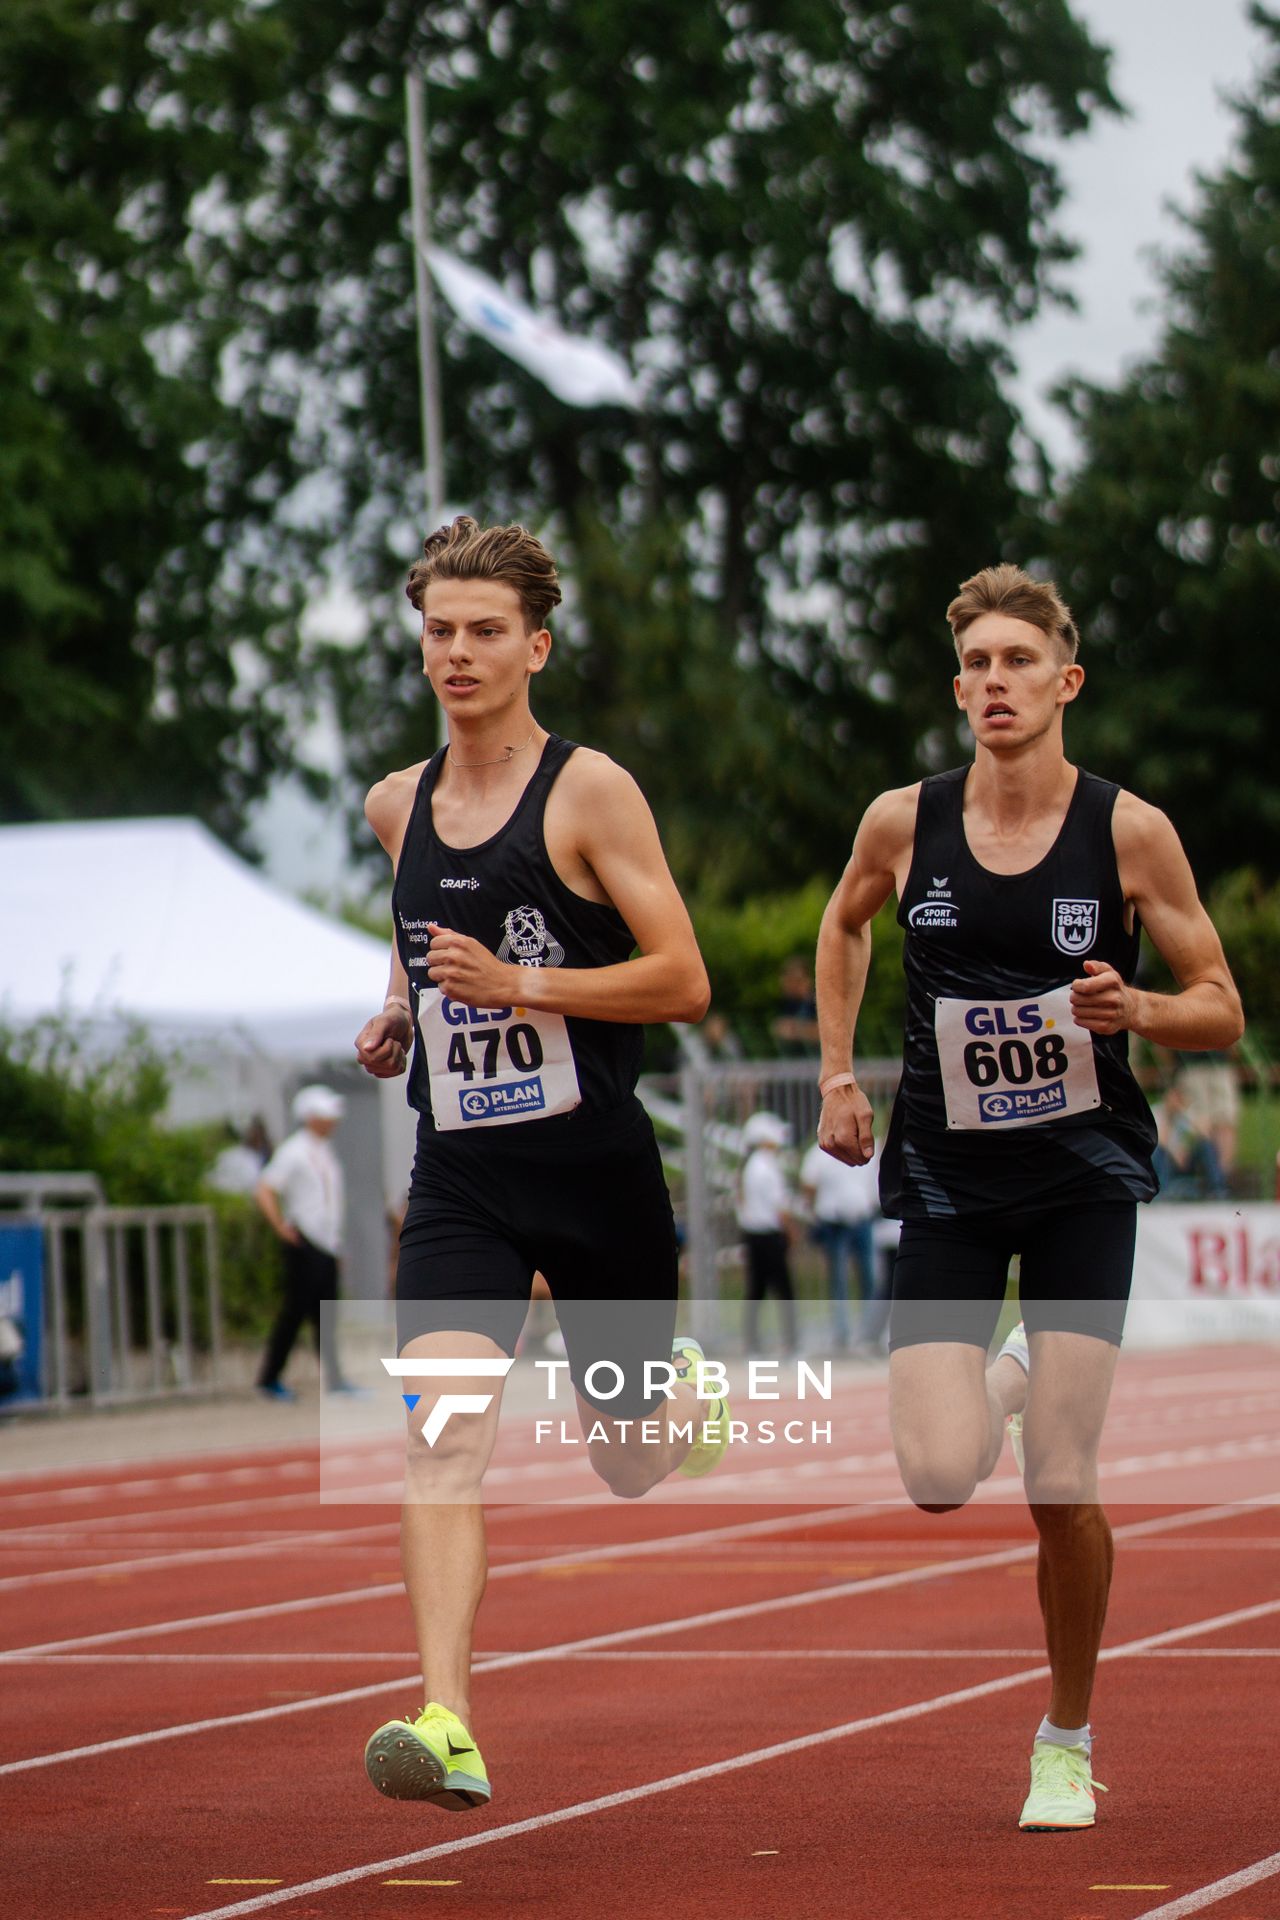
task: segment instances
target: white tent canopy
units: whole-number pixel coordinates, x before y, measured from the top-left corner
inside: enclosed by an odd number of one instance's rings
[[[0,826],[0,1020],[22,1026],[56,1013],[108,1033],[139,1020],[157,1040],[183,1045],[235,1041],[275,1060],[350,1059],[357,1029],[382,1005],[388,975],[389,945],[334,920],[277,889],[191,818]]]

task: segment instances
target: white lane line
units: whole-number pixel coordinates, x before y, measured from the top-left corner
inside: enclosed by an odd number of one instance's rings
[[[785,1758],[859,1734],[906,1722],[957,1705],[968,1704],[1049,1676],[1048,1665],[1038,1665],[1019,1672],[741,1754],[592,1800],[560,1808],[517,1822],[387,1860],[368,1863],[189,1916],[185,1920],[232,1920],[389,1872],[538,1831],[601,1812],[610,1811],[656,1795],[718,1779],[730,1773]],[[1264,1603],[1262,1609],[1244,1609],[1107,1649],[1102,1657],[1115,1661],[1180,1635],[1206,1632],[1261,1611],[1280,1611],[1280,1600]],[[1241,1875],[1220,1883],[1221,1894],[1208,1890],[1214,1898],[1260,1879],[1280,1865],[1280,1854]],[[1197,1908],[1177,1903],[1144,1916],[1140,1920],[1172,1920]]]
[[[87,1566],[60,1568],[0,1577],[0,1592],[36,1586],[94,1581],[107,1576],[122,1577],[141,1572],[152,1574],[176,1567],[228,1562],[274,1554],[286,1540],[293,1551],[307,1551],[331,1545],[366,1543],[388,1531],[386,1521],[359,1528],[340,1528],[321,1531],[296,1531],[271,1539],[246,1542],[231,1546],[189,1548],[179,1552],[160,1552],[118,1561],[97,1562]]]
[[[1280,1851],[1247,1867],[1145,1912],[1136,1920],[1180,1920],[1234,1894],[1241,1892],[1280,1872]]]
[[[127,1535],[135,1525],[141,1528],[159,1522],[188,1521],[198,1525],[207,1516],[224,1516],[285,1506],[296,1510],[301,1500],[318,1497],[318,1485],[311,1487],[294,1487],[285,1493],[224,1500],[204,1501],[184,1506],[136,1510],[92,1516],[67,1516],[41,1523],[30,1522],[21,1529],[25,1537],[38,1537],[51,1533],[57,1538],[73,1523],[78,1533],[120,1527]]]
[[[1015,1564],[1037,1554],[1035,1543],[1014,1548],[816,1588],[806,1588],[787,1594],[499,1656],[475,1664],[474,1672],[495,1672],[550,1662],[565,1656],[783,1612],[893,1589],[941,1577]],[[413,1691],[420,1676],[411,1675],[261,1708],[174,1725],[0,1764],[0,1777],[234,1726],[253,1724],[287,1715],[371,1698],[390,1692]],[[1205,1510],[1204,1518],[1179,1514],[1133,1524],[1133,1531],[1140,1534],[1178,1525],[1203,1524],[1231,1508]],[[1217,1619],[1216,1624],[1234,1623],[1280,1610],[1280,1600]],[[1154,1645],[1183,1636],[1179,1629],[1141,1643]]]
[[[60,1487],[26,1487],[19,1491],[0,1486],[0,1509],[34,1503],[49,1504],[56,1503],[77,1504],[121,1495],[140,1496],[183,1488],[195,1489],[218,1484],[243,1484],[258,1478],[300,1477],[317,1474],[317,1458],[313,1449],[300,1458],[297,1446],[274,1452],[266,1449],[249,1456],[255,1464],[211,1467],[175,1474],[168,1471],[154,1472],[142,1477],[117,1481],[107,1478]],[[208,1459],[199,1455],[186,1458]],[[57,1477],[56,1469],[48,1477]]]
[[[705,1546],[729,1540],[828,1527],[875,1511],[865,1506],[845,1506],[813,1513],[792,1513],[767,1519],[577,1549],[489,1567],[488,1581],[564,1566],[673,1552],[685,1546]],[[338,1605],[404,1597],[403,1580],[398,1580],[195,1616],[172,1619],[0,1650],[0,1665],[32,1656],[100,1647],[122,1642],[322,1609]]]
[[[118,1538],[98,1535],[86,1540],[76,1535],[32,1538],[12,1535],[0,1538],[0,1556],[6,1560],[77,1555],[121,1556],[127,1553],[185,1551],[194,1547],[245,1546],[254,1543],[276,1545],[307,1537],[309,1530],[286,1527],[282,1522],[274,1528],[176,1531],[131,1534]],[[391,1536],[399,1532],[399,1519],[376,1523]],[[89,1562],[90,1571],[102,1562]]]
[[[870,1659],[885,1660],[1025,1659],[1041,1657],[1042,1648],[992,1648],[908,1649],[821,1648],[806,1647],[789,1649],[652,1649],[629,1651],[587,1651],[575,1654],[564,1653],[563,1658],[603,1661]],[[16,1664],[54,1666],[113,1664],[170,1664],[180,1666],[196,1664],[319,1664],[413,1662],[417,1654],[412,1649],[389,1652],[311,1652],[299,1654],[289,1651],[196,1654],[175,1653],[38,1655]],[[521,1658],[515,1650],[485,1650],[473,1655],[477,1663]]]
[[[1037,1658],[1043,1649],[968,1647],[944,1648],[820,1648],[806,1647],[785,1649],[675,1649],[597,1650],[563,1654],[564,1660],[618,1662],[855,1660],[884,1662],[901,1661],[1007,1660]],[[413,1649],[387,1652],[344,1651],[326,1652],[127,1653],[33,1655],[9,1662],[15,1665],[49,1666],[168,1665],[183,1667],[206,1665],[398,1664],[415,1660]],[[1128,1656],[1137,1659],[1280,1659],[1280,1646],[1218,1648],[1178,1646],[1155,1648]],[[474,1656],[478,1663],[509,1657],[497,1651],[481,1651]]]

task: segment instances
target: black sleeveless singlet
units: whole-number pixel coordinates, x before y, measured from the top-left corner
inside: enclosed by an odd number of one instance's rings
[[[427,972],[430,920],[477,940],[505,961],[532,967],[594,968],[627,961],[636,946],[632,933],[615,907],[586,900],[572,891],[557,874],[546,849],[543,820],[549,791],[576,744],[550,734],[539,763],[506,824],[482,844],[458,849],[443,843],[434,830],[431,801],[447,750],[439,750],[423,769],[391,894],[396,944],[409,980],[415,1038],[407,1095],[429,1131],[449,1120],[434,1111],[420,1012],[433,988]],[[486,1083],[498,1067],[514,1085],[502,1086],[504,1131],[517,1129],[522,1142],[544,1131],[558,1133],[625,1105],[633,1095],[642,1060],[642,1026],[566,1016],[564,1022],[581,1099],[570,1112],[542,1115],[541,1047],[517,1018],[503,1023],[445,1002],[451,1026],[447,1065],[438,1061],[437,1100],[449,1106],[453,1129],[460,1137],[493,1131],[494,1108]],[[523,1111],[512,1111],[517,1100],[528,1102]]]
[[[1006,876],[983,868],[970,851],[962,823],[966,766],[924,780],[920,792],[911,869],[899,905],[906,987],[903,1073],[882,1158],[881,1197],[885,1213],[906,1219],[1150,1198],[1157,1188],[1150,1161],[1157,1137],[1150,1108],[1128,1067],[1129,1033],[1091,1037],[1099,1103],[1090,1110],[1027,1124],[1002,1124],[966,1131],[949,1126],[935,1025],[937,1001],[1024,1002],[1050,993],[1082,975],[1085,959],[1105,961],[1130,983],[1138,961],[1140,928],[1127,929],[1111,825],[1118,788],[1081,770],[1059,834],[1045,857],[1026,872]],[[1012,1068],[1030,1081],[1026,1100],[1052,1099],[1052,1081],[1036,1082],[1036,1073],[1055,1070],[1059,1060],[1035,1053],[1030,1020],[1027,1035],[979,1013],[970,1032],[992,1035],[974,1048],[974,1079],[981,1084],[1011,1034]]]

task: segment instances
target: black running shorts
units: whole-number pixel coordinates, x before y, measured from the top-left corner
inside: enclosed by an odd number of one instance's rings
[[[1020,1255],[1019,1297],[1027,1332],[1057,1330],[1084,1333],[1120,1346],[1132,1282],[1136,1227],[1135,1203],[1111,1203],[904,1221],[894,1272],[890,1349],[938,1341],[989,1346],[999,1318],[1012,1256]]]
[[[541,1271],[553,1294],[574,1385],[606,1418],[640,1418],[667,1403],[663,1393],[643,1394],[643,1361],[670,1361],[678,1290],[678,1253],[670,1198],[650,1120],[638,1100],[608,1113],[572,1114],[563,1130],[541,1125],[530,1139],[518,1125],[474,1134],[439,1133],[421,1127],[408,1205],[400,1239],[396,1289],[399,1348],[427,1333],[466,1331],[488,1335],[506,1354],[513,1354],[528,1309],[533,1274]],[[612,1399],[584,1392],[586,1368],[601,1360],[612,1360],[624,1376],[625,1388]],[[613,1387],[615,1376],[605,1373],[596,1383]]]

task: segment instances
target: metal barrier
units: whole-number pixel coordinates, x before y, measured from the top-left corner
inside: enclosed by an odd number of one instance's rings
[[[675,1152],[665,1145],[664,1160],[683,1177],[686,1273],[694,1332],[700,1337],[717,1335],[722,1268],[736,1257],[740,1238],[734,1199],[743,1158],[742,1131],[752,1112],[767,1108],[788,1123],[793,1144],[803,1150],[814,1140],[821,1103],[817,1085],[819,1065],[815,1058],[725,1062],[687,1059],[678,1076],[648,1077],[638,1089],[648,1111],[664,1130],[676,1132],[681,1144]],[[897,1058],[860,1061],[857,1082],[877,1107],[877,1130],[881,1138],[902,1066]]]
[[[45,1284],[41,1308],[43,1405],[56,1411],[86,1397],[94,1404],[167,1398],[212,1390],[220,1384],[222,1335],[217,1229],[213,1208],[203,1205],[107,1207],[94,1176],[36,1176],[0,1175],[0,1200],[16,1205],[0,1214],[0,1222],[36,1224],[43,1234]],[[87,1205],[48,1204],[83,1197]]]

